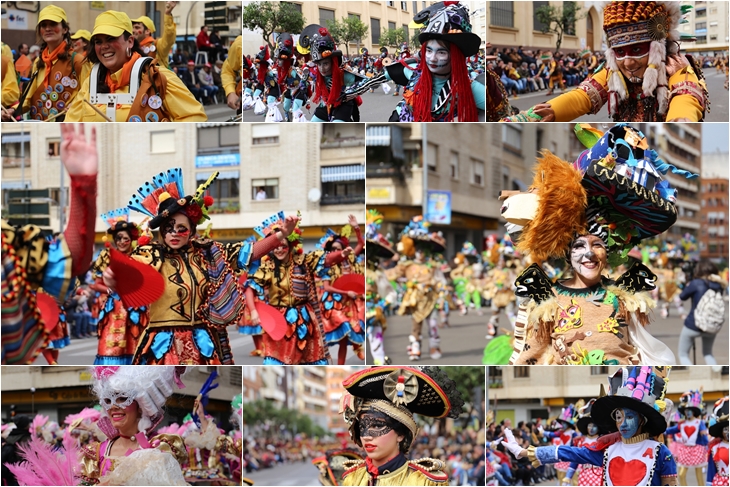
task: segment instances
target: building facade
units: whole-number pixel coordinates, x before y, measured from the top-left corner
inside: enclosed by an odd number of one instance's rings
[[[726,152],[715,152],[713,153],[703,153],[703,163],[701,179],[701,228],[699,237],[700,257],[710,259],[718,263],[727,263],[728,257],[728,190],[730,186],[728,176],[728,162],[730,155]]]
[[[685,3],[693,7],[686,15],[687,23],[681,25],[679,29],[682,33],[696,36],[697,40],[693,43],[686,46],[687,50],[708,54],[723,53],[727,57],[729,42],[729,26],[730,4],[725,1],[689,1]]]

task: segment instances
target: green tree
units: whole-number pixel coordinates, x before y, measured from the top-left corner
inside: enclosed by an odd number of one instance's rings
[[[368,30],[368,26],[356,17],[353,16],[349,17],[344,17],[339,21],[327,21],[327,26],[336,44],[345,44],[346,54],[349,58],[349,44],[355,42],[358,46],[358,52],[361,39],[367,35]]]
[[[282,32],[297,33],[301,32],[305,25],[305,17],[298,11],[294,5],[286,2],[277,3],[271,2],[253,2],[244,7],[242,15],[242,23],[244,28],[251,30],[260,29],[265,42],[269,45],[270,49],[274,49],[275,45],[270,37],[275,32]]]
[[[556,50],[560,49],[564,35],[575,35],[575,27],[576,21],[586,16],[586,14],[580,14],[581,8],[575,1],[568,1],[561,3],[562,7],[550,5],[544,5],[535,11],[536,18],[544,25],[542,33],[557,34],[556,46]]]

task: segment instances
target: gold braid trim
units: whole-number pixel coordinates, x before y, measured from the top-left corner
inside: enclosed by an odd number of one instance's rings
[[[536,468],[542,465],[540,461],[537,459],[536,454],[536,447],[531,445],[527,450],[527,454],[528,458],[534,467]]]
[[[364,401],[359,409],[358,413],[368,408],[371,408],[383,413],[399,422],[408,428],[412,433],[414,441],[417,437],[418,427],[413,418],[413,414],[406,407],[398,406],[386,400],[378,399],[369,399]]]

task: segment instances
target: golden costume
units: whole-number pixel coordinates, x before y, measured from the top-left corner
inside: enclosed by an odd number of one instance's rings
[[[369,485],[388,486],[440,486],[449,485],[448,476],[445,472],[445,463],[439,460],[424,458],[408,462],[394,471],[378,476],[374,483],[366,465],[364,460],[347,461],[344,466],[348,469],[344,472],[343,486],[365,486]]]

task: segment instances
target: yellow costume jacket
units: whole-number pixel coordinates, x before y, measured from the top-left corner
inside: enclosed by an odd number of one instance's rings
[[[375,483],[371,483],[372,479],[363,460],[344,461],[346,469],[343,475],[342,486],[366,486],[370,485],[385,486],[448,486],[448,476],[444,471],[445,465],[443,461],[426,458],[410,461],[392,472],[383,474],[378,477]]]

